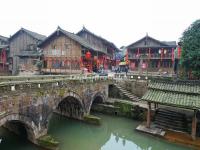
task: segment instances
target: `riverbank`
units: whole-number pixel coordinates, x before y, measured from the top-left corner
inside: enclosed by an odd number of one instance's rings
[[[127,101],[123,100],[115,99],[110,99],[109,102],[102,104],[97,104],[92,107],[92,111],[95,112],[112,115],[115,116],[119,116],[133,119],[134,120],[144,121],[144,122],[140,124],[145,124],[146,118],[147,109],[147,105],[144,103],[140,103]],[[160,138],[170,142],[180,144],[195,149],[200,149],[200,138],[195,139],[197,140],[192,140],[191,136],[189,134],[185,133],[177,132],[170,130],[161,130],[165,132]],[[151,113],[152,117],[153,119],[154,117],[154,111],[153,109]],[[157,134],[153,134],[151,135],[157,136]]]

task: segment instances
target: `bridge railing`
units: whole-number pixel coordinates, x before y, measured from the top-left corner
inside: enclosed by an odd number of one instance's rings
[[[11,81],[23,81],[38,80],[52,79],[65,78],[70,78],[70,75],[37,75],[33,76],[0,76],[0,82]]]
[[[9,81],[0,82],[0,93],[8,92],[11,91],[15,91],[32,88],[34,89],[37,88],[41,88],[45,86],[47,87],[48,86],[50,87],[55,86],[59,86],[66,82],[70,81],[74,81],[74,84],[79,83],[88,83],[101,82],[106,81],[104,82],[112,81],[113,83],[114,78],[109,77],[105,76],[90,76],[89,76],[73,75],[65,77],[65,76],[57,78],[42,78],[44,79],[38,78],[32,78],[29,80],[19,80],[13,81],[15,80]]]
[[[114,76],[114,78],[120,80],[118,79],[133,80],[143,80],[158,79],[164,79],[169,80],[174,79],[170,76],[159,75],[153,74],[134,74],[128,73],[127,75],[124,73],[116,73]]]

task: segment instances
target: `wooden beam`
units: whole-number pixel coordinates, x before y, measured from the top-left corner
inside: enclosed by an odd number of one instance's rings
[[[197,139],[196,138],[196,134],[197,124],[196,112],[198,111],[194,110],[194,114],[192,120],[192,131],[191,135],[193,140]]]
[[[146,127],[149,128],[150,128],[151,120],[151,104],[152,103],[148,102],[148,106],[147,115],[147,122]]]

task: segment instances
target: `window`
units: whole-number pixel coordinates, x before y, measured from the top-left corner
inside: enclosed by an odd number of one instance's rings
[[[34,51],[32,50],[36,50],[36,45],[34,44],[31,44],[27,45],[27,50]]]

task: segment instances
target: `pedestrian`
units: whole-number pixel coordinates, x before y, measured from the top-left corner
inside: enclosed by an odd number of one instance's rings
[[[128,70],[128,66],[126,64],[125,69],[126,75],[127,77]]]

